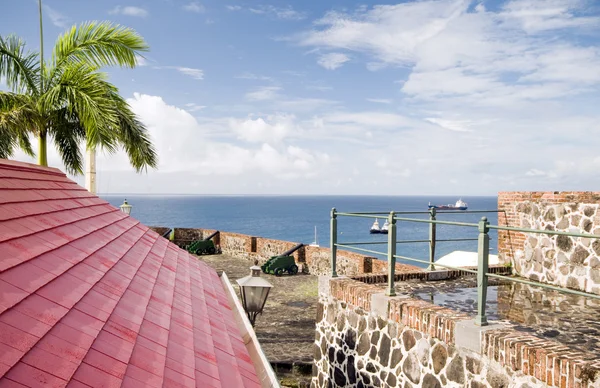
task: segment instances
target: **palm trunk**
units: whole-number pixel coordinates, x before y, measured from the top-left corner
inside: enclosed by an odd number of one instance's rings
[[[87,148],[86,153],[86,159],[85,164],[86,162],[85,181],[86,187],[92,194],[96,194],[96,154],[94,149]]]
[[[39,142],[38,159],[38,164],[42,166],[48,166],[47,157],[47,133],[43,131],[41,131],[38,138]]]

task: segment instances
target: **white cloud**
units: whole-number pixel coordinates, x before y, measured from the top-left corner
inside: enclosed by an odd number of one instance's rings
[[[195,103],[186,103],[185,105],[187,111],[192,112],[198,111],[203,109],[207,107],[203,105],[199,105]]]
[[[448,120],[437,118],[426,118],[425,120],[432,123],[436,124],[443,128],[448,129],[452,131],[463,132],[471,132],[470,126],[472,122],[467,120],[461,121],[452,120]]]
[[[193,78],[197,80],[203,80],[204,78],[204,71],[200,69],[180,66],[155,66],[152,68],[157,69],[171,69],[176,70],[182,74]]]
[[[294,10],[292,6],[282,7],[276,7],[272,5],[267,5],[263,6],[259,6],[255,8],[249,8],[249,11],[256,14],[263,14],[270,15],[278,19],[285,20],[292,20],[296,21],[301,20],[306,18],[306,13]]]
[[[503,7],[503,11],[500,15],[508,22],[515,22],[527,32],[532,33],[543,31],[579,27],[597,27],[600,22],[600,18],[596,16],[591,17],[587,16],[577,16],[589,6],[589,1],[579,0],[513,0],[506,3]]]
[[[145,9],[140,7],[132,6],[120,6],[120,5],[113,8],[110,12],[109,10],[109,14],[119,14],[129,16],[139,17],[144,18],[148,16],[149,12]]]
[[[271,77],[260,75],[255,74],[250,72],[245,72],[241,74],[234,77],[240,79],[254,80],[269,81],[273,81],[273,78]]]
[[[264,86],[259,88],[254,91],[246,93],[245,98],[251,101],[257,101],[272,100],[280,96],[279,91],[283,90],[279,87],[273,86]]]
[[[334,70],[342,66],[346,62],[351,59],[346,55],[341,53],[327,53],[329,54],[321,55],[317,63],[321,66],[329,70]]]
[[[230,126],[239,138],[249,142],[258,143],[279,143],[295,129],[295,116],[276,115],[274,116],[268,116],[264,118],[260,117],[255,119],[231,119]]]
[[[237,11],[242,10],[242,7],[237,5],[227,5],[226,8],[227,9],[231,11]]]
[[[68,18],[63,14],[59,12],[47,5],[43,5],[43,9],[45,10],[53,25],[54,25],[61,28],[65,28],[68,26],[69,18]]]
[[[365,99],[370,102],[376,103],[387,104],[391,104],[393,101],[390,99],[371,98],[370,98]]]
[[[187,11],[197,13],[204,13],[206,10],[204,6],[198,2],[194,1],[187,4],[182,7],[185,11]]]
[[[139,55],[136,55],[137,65],[138,66],[147,66],[148,64],[148,60],[145,58]]]

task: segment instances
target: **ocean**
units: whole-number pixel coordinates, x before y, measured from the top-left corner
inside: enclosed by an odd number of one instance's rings
[[[427,204],[445,204],[457,202],[457,197],[421,196],[183,196],[101,195],[114,206],[120,206],[125,198],[133,206],[131,215],[148,226],[203,228],[212,229],[309,244],[313,242],[316,227],[318,245],[329,246],[330,236],[330,211],[334,206],[339,212],[400,211],[427,211]],[[387,241],[387,235],[372,235],[368,232],[374,220],[365,218],[338,217],[338,243],[364,241],[364,242]],[[397,229],[398,240],[428,240],[428,224],[399,221]],[[498,220],[497,212],[484,213],[453,213],[439,214],[437,219],[442,220],[477,223],[483,215],[494,225]],[[438,225],[437,239],[477,238],[477,229],[444,225]],[[436,259],[456,250],[477,251],[477,241],[439,242],[436,246]],[[428,243],[408,243],[398,245],[396,254],[428,261]],[[497,210],[497,197],[462,197],[471,210]],[[497,233],[491,230],[490,253],[495,254],[497,250]],[[370,245],[369,249],[385,252],[386,245]],[[429,218],[426,214],[405,216],[412,218]],[[379,224],[383,225],[384,219],[380,217]]]

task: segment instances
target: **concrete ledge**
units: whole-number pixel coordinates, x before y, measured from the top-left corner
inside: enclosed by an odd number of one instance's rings
[[[491,330],[496,330],[505,328],[505,325],[490,322],[487,326],[477,326],[474,319],[468,320],[460,320],[455,323],[454,332],[455,345],[459,347],[463,347],[473,351],[479,354],[485,354],[485,350],[482,349],[482,333]]]
[[[236,320],[244,342],[256,369],[257,375],[263,388],[280,388],[279,382],[270,364],[263,351],[247,316],[225,272],[222,272],[221,278],[224,288],[227,293]]]
[[[389,304],[390,300],[399,300],[406,299],[410,298],[406,295],[387,296],[384,291],[380,293],[372,294],[371,297],[371,312],[384,318],[388,320],[389,314]]]

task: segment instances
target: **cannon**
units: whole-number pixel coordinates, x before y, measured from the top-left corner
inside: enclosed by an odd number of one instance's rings
[[[267,274],[273,274],[276,276],[282,276],[286,272],[290,274],[290,275],[294,275],[298,273],[298,267],[292,254],[297,250],[304,246],[304,244],[300,244],[280,255],[272,256],[261,266],[262,271]]]
[[[188,245],[186,249],[190,253],[198,255],[210,254],[221,253],[217,248],[212,240],[213,237],[217,235],[220,231],[216,231],[209,236],[205,239],[195,241]]]

